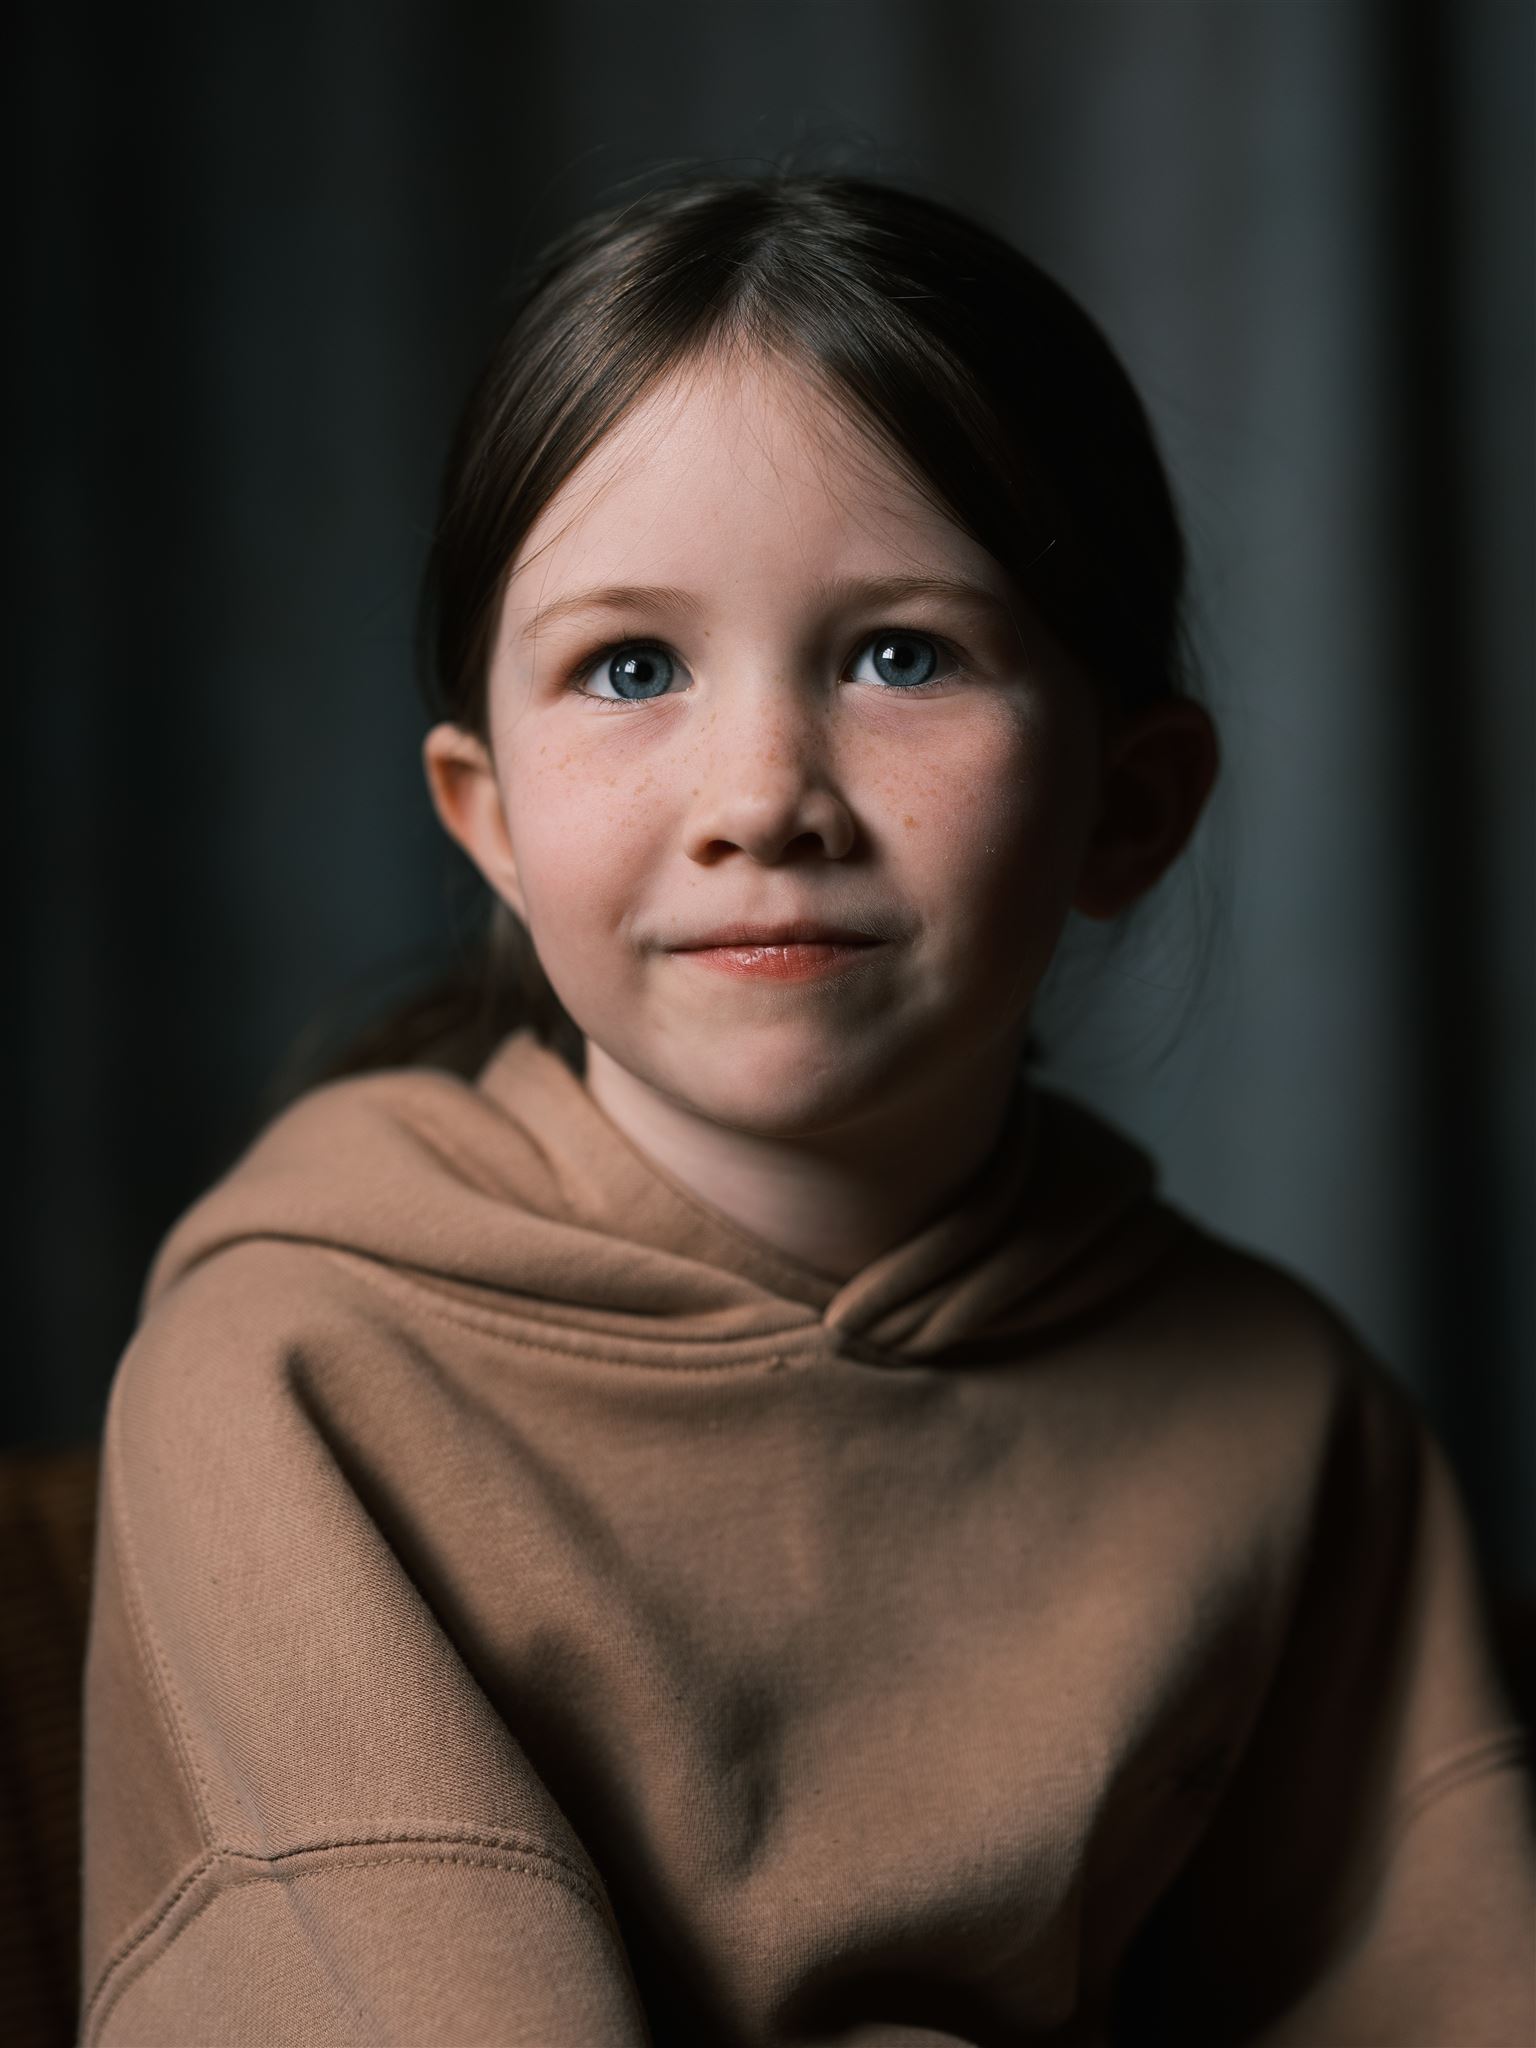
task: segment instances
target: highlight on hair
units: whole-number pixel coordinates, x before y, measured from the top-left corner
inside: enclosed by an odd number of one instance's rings
[[[935,505],[1002,565],[1056,641],[1126,708],[1189,689],[1182,612],[1187,552],[1167,478],[1142,403],[1103,334],[1065,290],[1000,235],[939,201],[857,174],[777,168],[749,175],[683,175],[582,218],[535,255],[516,288],[513,313],[474,386],[450,445],[421,598],[418,681],[432,722],[451,720],[488,743],[488,668],[502,597],[512,562],[538,515],[609,431],[656,385],[679,369],[736,351],[776,356],[810,376]],[[437,1065],[471,1078],[509,1031],[527,1025],[580,1074],[585,1042],[543,972],[526,926],[482,883],[488,916],[475,955],[406,999],[323,1062],[301,1040],[269,1095],[268,1109],[313,1083],[380,1066]]]

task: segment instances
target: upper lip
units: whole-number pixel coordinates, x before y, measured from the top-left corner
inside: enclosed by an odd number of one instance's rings
[[[678,942],[671,950],[693,950],[732,945],[782,945],[796,943],[842,943],[871,944],[877,942],[873,934],[852,927],[815,920],[796,920],[775,924],[734,922],[707,933]]]

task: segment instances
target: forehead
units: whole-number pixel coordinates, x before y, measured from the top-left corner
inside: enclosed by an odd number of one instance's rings
[[[910,479],[897,456],[861,427],[812,375],[779,359],[734,359],[690,365],[667,376],[630,409],[545,506],[516,554],[505,593],[514,618],[597,573],[616,581],[686,584],[755,563],[780,575],[799,565],[815,577],[937,567],[998,583],[999,567]]]

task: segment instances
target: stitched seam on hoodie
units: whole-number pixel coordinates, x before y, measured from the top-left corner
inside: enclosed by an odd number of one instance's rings
[[[1390,1820],[1392,1849],[1396,1849],[1411,1825],[1449,1793],[1497,1771],[1518,1769],[1531,1752],[1531,1738],[1524,1729],[1513,1725],[1477,1736],[1457,1746],[1428,1765],[1394,1802]]]
[[[505,1319],[490,1309],[480,1313],[465,1306],[449,1306],[422,1289],[414,1288],[386,1262],[330,1246],[315,1246],[320,1255],[360,1277],[391,1298],[406,1300],[428,1318],[506,1339]],[[827,1348],[828,1328],[821,1321],[749,1341],[773,1347],[757,1355],[715,1362],[715,1371],[744,1371],[756,1366],[769,1369],[782,1365],[788,1353],[802,1348],[810,1362]],[[607,1361],[694,1373],[710,1368],[690,1360],[669,1359],[667,1352],[683,1345],[705,1349],[741,1342],[732,1338],[681,1335],[655,1341],[659,1357]],[[527,1347],[591,1361],[595,1355],[592,1348],[546,1338],[543,1330],[560,1326],[538,1324],[538,1335],[525,1335],[520,1328],[516,1340]],[[643,1345],[645,1339],[614,1337],[613,1343]],[[594,1342],[608,1342],[612,1333],[594,1331]]]
[[[122,1471],[123,1453],[119,1432],[108,1432],[107,1445],[114,1484],[107,1512],[115,1513],[121,1544],[121,1573],[126,1611],[134,1644],[193,1802],[199,1829],[207,1850],[214,1851],[210,1790],[198,1765],[188,1725],[168,1662],[158,1641],[141,1589],[142,1585]]]
[[[124,1941],[102,1967],[84,2009],[82,2043],[93,2040],[113,2007],[138,1978],[155,1965],[211,1905],[252,1884],[291,1882],[340,1870],[363,1870],[405,1863],[439,1863],[508,1870],[541,1877],[568,1891],[608,1926],[600,1898],[571,1859],[532,1842],[498,1841],[494,1836],[441,1834],[418,1836],[369,1836],[320,1842],[257,1858],[255,1852],[219,1847],[211,1849],[177,1883],[148,1924]],[[262,1869],[214,1886],[157,1954],[144,1959],[141,1969],[128,1969],[136,1952],[146,1946],[186,1894],[216,1865],[236,1857],[277,1866],[301,1857],[348,1849],[393,1845],[395,1854],[319,1865],[287,1876],[275,1868]],[[473,1854],[421,1854],[420,1850],[446,1846],[478,1850]]]

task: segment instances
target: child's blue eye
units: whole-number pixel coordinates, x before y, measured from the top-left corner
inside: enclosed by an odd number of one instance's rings
[[[668,651],[653,643],[631,641],[615,644],[585,659],[572,678],[572,688],[600,704],[644,703],[668,693],[679,664]],[[872,661],[875,678],[891,693],[915,693],[941,681],[950,671],[943,667],[948,648],[933,636],[905,629],[886,629],[865,638],[859,652]],[[599,676],[608,686],[606,691],[581,686]],[[850,672],[854,680],[869,680],[857,673],[858,662]]]
[[[676,666],[671,656],[659,648],[628,643],[603,656],[603,674],[620,701],[644,701],[663,692]]]
[[[919,687],[935,678],[940,666],[939,644],[925,635],[907,631],[886,629],[863,644],[871,651],[874,668],[880,680],[894,688],[908,690]]]

